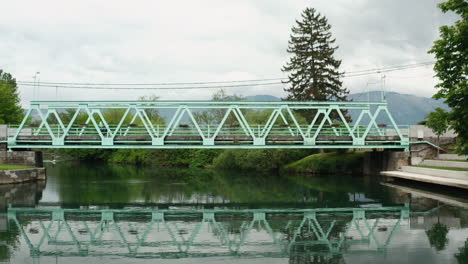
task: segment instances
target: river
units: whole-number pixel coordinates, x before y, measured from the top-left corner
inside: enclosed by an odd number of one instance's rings
[[[65,162],[54,165],[47,163],[48,182],[0,186],[0,263],[234,263],[468,263],[468,193],[459,190],[405,182],[382,182],[376,177],[278,175],[202,169],[172,169],[110,164]]]

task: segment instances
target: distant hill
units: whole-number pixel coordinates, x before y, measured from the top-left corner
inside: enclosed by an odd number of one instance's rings
[[[406,94],[402,94],[394,92],[385,93],[385,97],[388,103],[388,108],[398,125],[413,125],[424,119],[425,115],[432,111],[437,107],[440,107],[445,109],[449,109],[442,101],[429,98]],[[381,92],[375,91],[368,93],[364,93],[350,94],[348,97],[354,101],[367,101],[368,97],[372,101],[381,101]],[[281,99],[275,96],[269,95],[255,95],[253,96],[246,96],[247,101],[280,101]],[[170,120],[174,114],[172,110],[166,109],[162,109],[159,111],[161,116],[167,120]],[[357,111],[350,111],[350,114],[353,120],[356,120],[358,115]],[[390,121],[380,118],[376,122],[389,124]],[[37,113],[33,114],[33,120],[38,120],[40,119]],[[190,121],[187,116],[182,119],[182,123],[186,123]],[[196,111],[203,111],[204,109],[193,110]]]
[[[246,99],[249,101],[280,101],[281,99],[275,96],[269,95],[256,95],[252,96],[246,96]]]
[[[438,106],[447,110],[450,108],[440,100],[436,100],[431,98],[423,97],[407,94],[402,94],[394,92],[385,93],[385,98],[388,103],[389,110],[396,122],[401,125],[413,125],[424,119],[426,115],[432,111]],[[382,95],[380,91],[375,91],[367,93],[362,93],[350,94],[348,97],[354,101],[380,101]],[[246,99],[250,101],[278,101],[282,99],[269,95],[256,95],[254,96],[247,96]],[[358,112],[352,111],[350,113],[353,120],[357,119]],[[388,123],[388,120],[378,118],[377,123]]]
[[[436,100],[431,98],[423,97],[407,94],[402,94],[394,92],[385,93],[385,98],[388,103],[388,108],[397,124],[406,125],[413,125],[424,119],[426,115],[438,107],[448,110],[450,108],[440,100]],[[378,90],[373,92],[365,93],[350,94],[348,97],[354,101],[367,101],[369,96],[371,101],[380,101],[382,95]]]

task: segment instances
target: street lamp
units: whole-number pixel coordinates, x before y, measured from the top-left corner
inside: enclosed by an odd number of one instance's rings
[[[39,70],[38,73],[37,71],[33,77],[34,79],[33,96],[33,100],[34,102],[37,98],[37,95],[38,91],[37,91],[39,88],[39,80],[38,75],[40,74]]]

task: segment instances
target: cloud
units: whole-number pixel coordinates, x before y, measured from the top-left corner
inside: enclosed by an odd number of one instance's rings
[[[308,1],[302,0],[280,1],[257,0],[155,1],[95,1],[87,0],[71,2],[46,0],[33,2],[20,0],[3,2],[0,20],[0,67],[20,80],[31,80],[34,73],[39,70],[42,81],[87,82],[163,82],[212,81],[280,77],[285,76],[280,70],[288,57],[286,50],[291,27],[306,6],[312,6],[328,18],[339,47],[336,56],[343,60],[343,70],[351,71],[433,60],[427,51],[437,37],[437,29],[440,25],[454,22],[454,15],[442,14],[436,7],[437,1],[418,0],[414,1],[392,0],[379,1],[365,0],[352,1],[344,0],[331,1],[321,0]],[[434,82],[432,69],[428,67],[386,74],[386,90],[429,96],[434,94]],[[150,91],[100,91],[41,88],[40,99],[76,99],[88,100],[111,99],[134,99]],[[191,91],[153,91],[164,99],[207,99],[213,91],[207,90]],[[285,96],[281,85],[267,87],[237,88],[231,91],[245,95],[266,94]],[[366,90],[366,83],[378,81],[381,75],[347,78],[344,83],[353,93]],[[23,103],[32,99],[32,89],[23,85],[20,89]],[[378,89],[380,85],[367,85]]]

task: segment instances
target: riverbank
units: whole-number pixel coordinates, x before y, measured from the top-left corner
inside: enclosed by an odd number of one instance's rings
[[[204,149],[168,150],[144,150],[140,149],[118,150],[86,150],[77,149],[60,151],[59,155],[64,155],[65,160],[69,157],[74,157],[79,160],[103,161],[107,163],[111,163],[145,165],[160,167],[191,168],[210,168],[217,169],[261,172],[280,171],[295,173],[322,174],[362,174],[363,170],[363,152],[337,152],[317,153],[317,150],[286,149],[237,149],[215,150]]]
[[[395,178],[416,181],[461,188],[468,189],[468,164],[466,161],[468,157],[466,156],[439,155],[438,159],[429,160],[423,160],[420,164],[411,166],[402,166],[400,170],[394,171],[382,171],[380,174],[389,180],[393,180]]]
[[[243,170],[248,171],[265,171],[280,170],[284,165],[301,159],[317,152],[316,150],[284,149],[227,149],[223,150],[209,149],[173,149],[165,150],[155,149],[153,150],[135,149],[103,150],[72,149],[68,150],[60,150],[57,154],[63,159],[67,159],[71,157],[77,160],[102,161],[109,163],[144,165],[169,168],[206,168]],[[52,155],[51,151],[48,151],[48,155]]]

